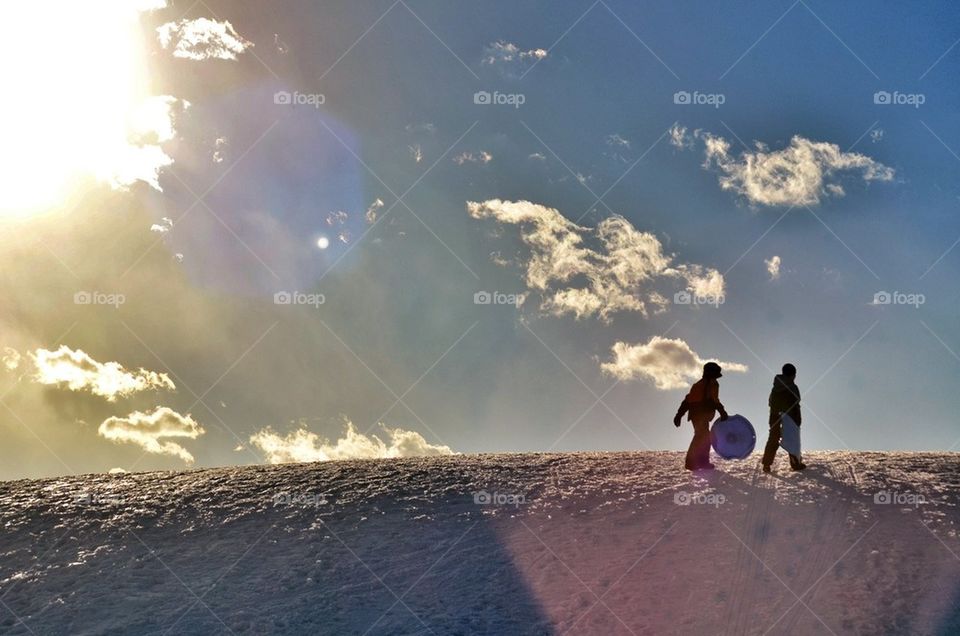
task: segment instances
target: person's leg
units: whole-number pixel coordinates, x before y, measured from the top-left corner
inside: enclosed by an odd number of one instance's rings
[[[781,437],[781,424],[779,418],[774,423],[770,425],[768,437],[763,456],[762,463],[765,466],[771,466],[773,462],[778,449]]]
[[[710,465],[709,456],[710,442],[709,421],[694,421],[694,435],[688,453],[690,460],[688,467],[692,469],[704,468]]]
[[[697,422],[693,422],[694,432],[685,459],[685,468],[688,470],[695,470],[699,468],[698,445],[698,429]]]
[[[710,450],[711,446],[710,435],[710,425],[709,421],[702,422],[701,439],[699,449],[700,452],[699,457],[702,467],[709,467],[712,465],[710,461]]]

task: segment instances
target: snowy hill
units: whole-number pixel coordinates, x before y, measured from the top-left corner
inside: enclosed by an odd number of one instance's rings
[[[171,473],[96,475],[0,483],[3,535],[0,568],[0,629],[9,634],[214,634],[218,633],[435,634],[955,634],[960,632],[960,548],[956,494],[960,478],[955,454],[810,453],[806,473],[790,473],[783,458],[772,476],[758,472],[755,462],[720,462],[714,473],[697,477],[681,470],[680,453],[632,453],[464,456],[230,468]]]

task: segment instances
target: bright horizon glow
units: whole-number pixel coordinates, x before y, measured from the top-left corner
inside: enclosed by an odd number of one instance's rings
[[[168,158],[157,158],[158,146],[131,147],[128,143],[128,125],[141,103],[148,97],[145,69],[145,43],[139,23],[140,8],[163,6],[164,2],[139,3],[120,0],[103,0],[93,3],[58,2],[6,3],[0,9],[0,19],[10,27],[0,43],[0,56],[4,80],[15,92],[0,104],[0,137],[4,140],[0,163],[6,181],[0,201],[0,218],[22,218],[55,206],[90,177],[117,185],[117,169],[128,169],[135,153],[153,153],[139,158],[169,163]]]

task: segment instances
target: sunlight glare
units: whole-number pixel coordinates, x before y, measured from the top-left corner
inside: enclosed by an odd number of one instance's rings
[[[162,1],[99,0],[91,3],[64,1],[2,3],[0,18],[7,28],[0,42],[0,68],[9,91],[0,105],[0,167],[4,182],[0,198],[0,217],[23,217],[58,204],[85,179],[93,178],[108,182],[114,181],[117,170],[130,160],[131,150],[142,150],[127,143],[129,119],[147,95],[144,34],[139,22],[140,9],[164,6]]]

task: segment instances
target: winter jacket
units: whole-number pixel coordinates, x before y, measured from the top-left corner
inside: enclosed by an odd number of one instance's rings
[[[780,374],[775,376],[772,389],[768,401],[770,409],[770,425],[772,426],[778,422],[782,413],[788,413],[797,425],[801,425],[800,392],[793,379]]]
[[[688,421],[712,421],[718,410],[722,416],[726,416],[726,412],[719,400],[719,383],[716,379],[704,378],[694,383],[678,409],[677,415],[682,418],[684,414],[688,414]]]

